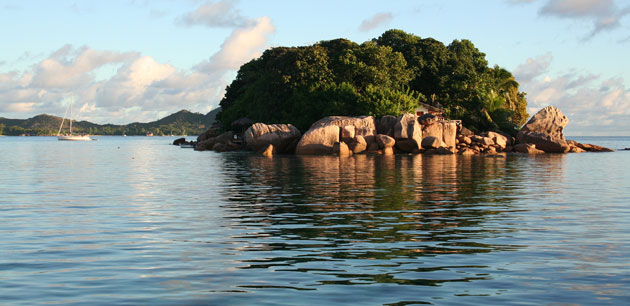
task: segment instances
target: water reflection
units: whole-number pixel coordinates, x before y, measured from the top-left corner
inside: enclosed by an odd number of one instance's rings
[[[516,213],[524,207],[514,206],[514,200],[524,196],[522,180],[539,175],[541,184],[550,179],[556,180],[563,175],[562,161],[549,162],[548,158],[563,158],[551,155],[537,162],[536,158],[513,156],[469,157],[447,156],[381,156],[359,155],[347,158],[302,156],[290,156],[269,158],[235,154],[226,156],[224,170],[236,180],[226,189],[228,201],[224,208],[230,212],[231,228],[239,228],[243,231],[231,238],[238,241],[239,251],[247,252],[239,261],[238,267],[242,269],[271,269],[275,271],[309,273],[311,277],[301,288],[320,285],[345,285],[383,283],[432,286],[442,283],[489,279],[488,274],[472,272],[488,267],[491,262],[465,260],[460,263],[451,262],[450,256],[513,251],[526,246],[511,239],[518,228],[505,225],[518,221]],[[550,165],[541,173],[530,173],[529,162]]]

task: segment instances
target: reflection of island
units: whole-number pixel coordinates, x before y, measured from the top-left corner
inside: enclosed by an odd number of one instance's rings
[[[514,204],[512,199],[521,198],[530,191],[523,187],[523,181],[536,177],[543,193],[545,181],[563,179],[563,155],[481,157],[408,155],[390,156],[358,155],[348,158],[325,156],[292,156],[268,158],[241,154],[227,154],[225,159],[226,167],[235,180],[229,193],[229,208],[234,211],[233,226],[247,228],[248,234],[236,238],[248,243],[244,250],[249,251],[244,268],[263,268],[287,266],[312,272],[308,264],[328,262],[327,266],[336,266],[328,273],[351,283],[356,281],[405,283],[417,281],[429,285],[447,280],[406,279],[372,272],[366,274],[359,266],[392,265],[391,271],[406,271],[420,269],[415,260],[427,261],[426,257],[436,257],[440,263],[442,256],[461,254],[479,254],[502,251],[511,251],[525,246],[500,243],[510,240],[518,226],[506,226],[524,208]],[[479,278],[465,273],[451,276],[460,281]],[[531,167],[545,173],[529,173],[532,162],[548,166]],[[431,269],[456,264],[443,262],[434,267],[421,267]],[[348,269],[358,269],[357,275],[347,275]],[[401,260],[412,260],[416,265],[401,264]],[[342,261],[346,267],[338,267],[336,261]],[[261,252],[259,257],[251,252]]]

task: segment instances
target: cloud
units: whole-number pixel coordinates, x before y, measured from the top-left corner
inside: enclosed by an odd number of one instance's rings
[[[535,78],[548,71],[548,69],[553,59],[553,55],[549,52],[545,54],[534,58],[528,58],[525,63],[520,65],[515,69],[514,74],[517,81],[522,82],[526,82],[530,81]]]
[[[630,89],[626,88],[624,78],[611,78],[603,79],[599,76],[587,73],[570,72],[559,76],[552,76],[545,73],[552,64],[552,58],[547,55],[543,55],[530,60],[518,67],[527,71],[526,67],[545,67],[544,71],[533,68],[528,71],[538,71],[541,73],[532,73],[530,78],[519,79],[517,74],[517,78],[521,84],[521,89],[527,92],[528,112],[533,114],[547,105],[553,105],[559,108],[570,120],[566,130],[566,135],[627,135],[630,130]]]
[[[178,20],[187,26],[198,25],[204,25],[208,27],[241,27],[246,25],[248,21],[247,19],[240,15],[240,12],[236,10],[231,1],[223,0],[217,2],[207,1],[195,10],[184,15]]]
[[[392,13],[388,12],[383,12],[375,15],[368,19],[362,21],[361,25],[359,26],[359,30],[363,32],[366,32],[387,24],[393,19],[393,17]]]
[[[539,14],[545,16],[573,19],[578,19],[589,20],[593,22],[593,29],[589,37],[591,37],[603,31],[608,31],[620,27],[620,21],[625,15],[630,14],[630,7],[618,8],[613,0],[548,0],[546,4],[540,9]]]
[[[206,113],[216,106],[230,80],[226,78],[243,64],[259,55],[266,46],[269,36],[276,30],[268,16],[249,20],[245,25],[235,28],[222,44],[220,50],[205,60],[184,71],[168,64],[158,62],[153,57],[136,52],[123,52],[95,50],[86,46],[76,48],[71,45],[65,45],[23,71],[12,71],[0,73],[0,116],[11,118],[26,118],[43,113],[61,115],[70,95],[75,96],[75,106],[82,111],[78,120],[87,120],[98,123],[112,123],[116,124],[151,121],[182,109]]]
[[[216,70],[234,70],[238,68],[243,64],[258,56],[267,43],[268,36],[276,31],[269,17],[262,17],[257,19],[251,26],[235,29],[227,39],[222,43],[220,51],[215,54],[206,62],[198,66],[198,69],[208,72]]]
[[[89,73],[107,64],[127,61],[138,57],[138,53],[122,53],[106,51],[98,51],[85,47],[74,50],[71,45],[66,45],[53,53],[49,57],[38,64],[35,69],[35,76],[33,80],[33,86],[63,89],[80,86],[90,82],[94,77]]]

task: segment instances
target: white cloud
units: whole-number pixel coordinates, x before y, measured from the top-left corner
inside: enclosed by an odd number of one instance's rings
[[[620,21],[625,15],[630,14],[630,7],[620,8],[617,6],[614,0],[548,0],[546,4],[538,11],[542,15],[563,18],[590,20],[593,24],[593,29],[589,37],[591,37],[603,31],[611,30],[620,27]]]
[[[515,69],[514,74],[517,81],[522,82],[527,82],[537,77],[546,72],[547,72],[553,58],[552,54],[549,52],[545,54],[534,58],[528,58],[524,64],[520,65]]]
[[[236,10],[231,1],[222,0],[217,2],[207,1],[195,10],[186,14],[179,19],[179,21],[186,25],[204,25],[210,27],[240,27],[246,25],[248,20],[245,18]]]
[[[260,55],[267,43],[268,36],[275,32],[275,29],[270,18],[265,16],[257,19],[253,24],[247,27],[239,28],[235,29],[227,39],[221,44],[221,50],[212,56],[209,61],[198,66],[198,69],[208,72],[216,71],[233,70],[237,69],[243,64]]]
[[[393,19],[393,17],[392,13],[388,12],[383,12],[375,15],[368,19],[362,21],[361,25],[359,26],[359,30],[365,32],[372,30],[381,26],[386,25]]]
[[[123,123],[151,121],[182,109],[206,113],[217,106],[229,81],[227,77],[243,64],[259,55],[266,46],[269,36],[276,30],[268,16],[248,21],[244,26],[236,27],[223,43],[219,51],[204,61],[187,70],[183,70],[164,63],[160,63],[150,56],[144,55],[137,52],[122,52],[95,50],[85,46],[77,49],[70,45],[65,45],[31,67],[22,71],[11,71],[0,74],[0,116],[11,118],[26,118],[45,113],[61,116],[70,95],[74,95],[77,108],[81,110],[79,120],[87,120],[98,123]]]
[[[98,51],[85,47],[74,50],[71,45],[65,45],[47,58],[39,63],[35,69],[35,77],[33,80],[33,85],[38,87],[67,88],[77,87],[90,82],[93,77],[90,73],[101,66],[112,63],[128,61],[137,57],[138,53],[124,53],[105,51]]]
[[[521,84],[521,89],[527,93],[528,107],[528,113],[533,114],[547,105],[553,105],[559,108],[570,120],[566,130],[566,135],[630,135],[630,89],[626,88],[623,78],[612,78],[602,79],[597,75],[572,72],[559,76],[551,76],[546,74],[546,70],[552,64],[550,56],[544,55],[529,60],[518,68],[527,71],[541,71],[537,74],[532,73],[530,78],[518,79],[518,73],[516,78]],[[546,69],[542,70],[527,67],[540,67],[540,61],[545,62]],[[615,121],[615,125],[607,124]],[[548,62],[543,59],[549,58]]]

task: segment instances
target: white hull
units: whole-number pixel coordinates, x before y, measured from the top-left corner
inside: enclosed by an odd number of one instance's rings
[[[88,141],[93,140],[87,135],[71,135],[69,136],[58,136],[58,140],[61,141]]]

